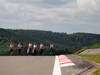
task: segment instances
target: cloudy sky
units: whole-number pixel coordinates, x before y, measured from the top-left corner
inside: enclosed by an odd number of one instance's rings
[[[98,33],[100,34],[100,5],[100,0],[0,0],[0,28],[4,28],[19,29],[24,29],[47,30],[59,32],[65,32],[69,33],[76,32],[85,32],[94,33]]]

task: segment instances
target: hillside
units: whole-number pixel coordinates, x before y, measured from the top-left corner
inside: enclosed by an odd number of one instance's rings
[[[19,41],[19,40],[23,40],[25,46],[26,45],[27,45],[29,41],[32,41],[34,43],[38,43],[36,44],[43,43],[45,45],[49,45],[51,43],[55,44],[57,51],[58,49],[60,50],[64,50],[65,48],[67,52],[72,53],[73,53],[84,47],[87,47],[92,45],[96,43],[99,43],[100,41],[100,36],[99,34],[83,33],[76,33],[70,34],[64,33],[60,33],[49,31],[33,30],[16,30],[4,29],[0,29],[0,50],[7,50],[10,42],[13,42],[17,44]]]

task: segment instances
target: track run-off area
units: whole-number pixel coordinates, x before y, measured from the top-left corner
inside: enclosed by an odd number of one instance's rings
[[[58,56],[0,56],[0,75],[89,75],[90,72],[98,67],[98,65],[94,63],[84,59],[78,56],[70,55],[60,55]]]

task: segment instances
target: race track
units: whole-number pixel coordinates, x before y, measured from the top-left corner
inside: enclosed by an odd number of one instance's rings
[[[0,75],[53,75],[55,63],[55,56],[0,56]],[[97,68],[95,67],[99,67],[97,65],[81,58],[77,56],[69,55],[67,55],[68,60],[70,60],[76,65],[70,66],[60,67],[61,73],[61,75],[88,75],[88,74],[91,70]]]

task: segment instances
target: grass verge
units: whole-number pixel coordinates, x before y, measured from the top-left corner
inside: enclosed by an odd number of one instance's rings
[[[97,63],[100,64],[100,54],[98,55],[84,55],[78,54],[78,56],[80,56],[84,58]],[[100,68],[98,69],[94,72],[90,75],[100,75]]]
[[[93,61],[99,64],[100,64],[100,54],[96,55],[87,55],[83,54],[85,55],[81,54],[78,54],[78,56],[80,56],[91,61]]]
[[[94,72],[90,75],[100,75],[100,68],[98,69]]]

